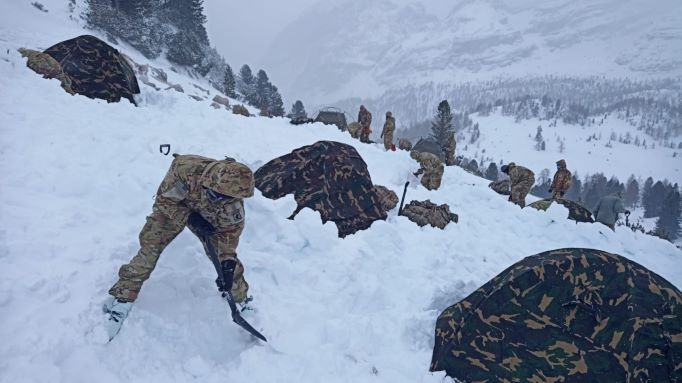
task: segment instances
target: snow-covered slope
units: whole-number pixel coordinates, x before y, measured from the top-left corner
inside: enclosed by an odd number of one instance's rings
[[[369,2],[360,0],[338,0],[316,4],[304,13],[281,33],[264,55],[269,70],[281,86],[285,95],[318,104],[355,96],[372,97],[380,95],[383,91],[408,84],[458,82],[506,77],[513,78],[551,74],[579,76],[603,75],[609,77],[631,77],[682,76],[682,3],[675,0],[649,2],[638,0],[558,0],[542,1],[497,0],[457,1],[449,2],[447,12],[434,13],[425,2],[409,0],[386,0]]]
[[[66,22],[53,3],[45,2],[51,13],[43,14],[23,1],[0,13],[0,173],[0,197],[0,382],[323,382],[441,382],[443,374],[428,374],[434,326],[439,311],[463,297],[514,262],[537,252],[569,246],[597,248],[619,253],[654,270],[677,286],[682,286],[682,253],[668,242],[620,229],[614,233],[599,225],[579,224],[564,219],[566,210],[552,208],[546,213],[518,208],[487,188],[487,182],[456,168],[447,168],[441,190],[409,189],[407,200],[428,198],[437,203],[448,203],[461,221],[442,230],[419,227],[392,211],[387,221],[376,222],[371,228],[340,240],[332,223],[322,225],[317,213],[305,209],[293,222],[286,219],[296,205],[290,196],[274,202],[257,194],[246,202],[247,223],[238,248],[258,311],[247,318],[269,338],[267,345],[255,341],[229,320],[227,305],[216,295],[213,271],[196,238],[184,231],[165,251],[118,337],[107,345],[100,308],[120,266],[137,251],[137,234],[151,208],[153,195],[172,158],[158,153],[159,144],[170,143],[174,152],[234,157],[255,169],[268,160],[324,138],[353,144],[366,161],[373,180],[400,193],[407,174],[417,166],[405,152],[385,152],[380,146],[359,144],[334,128],[318,124],[293,126],[283,119],[247,118],[211,108],[209,100],[195,101],[184,94],[145,87],[140,108],[126,102],[114,104],[66,94],[55,80],[46,80],[27,69],[16,47],[42,47],[85,32]],[[174,74],[175,81],[188,84],[197,81]]]
[[[559,120],[554,127],[550,121],[533,119],[517,122],[512,118],[495,113],[489,116],[471,115],[472,121],[480,126],[480,137],[474,144],[470,143],[471,131],[465,132],[463,141],[458,142],[457,154],[479,161],[482,157],[497,162],[501,160],[507,163],[513,161],[528,167],[539,174],[542,169],[549,168],[553,175],[556,160],[563,158],[567,161],[571,170],[576,171],[583,176],[600,172],[608,177],[615,176],[623,183],[633,174],[642,180],[651,177],[657,180],[667,179],[671,182],[682,184],[682,150],[663,147],[651,148],[651,139],[626,122],[615,117],[608,117],[600,124],[588,127],[563,123]],[[546,144],[546,151],[536,151],[533,145],[538,126],[542,128],[542,135]],[[627,144],[614,140],[610,140],[612,134],[622,137],[629,135],[631,143]],[[648,147],[634,145],[635,137],[638,141],[649,140]],[[560,141],[563,141],[564,150],[562,154]]]

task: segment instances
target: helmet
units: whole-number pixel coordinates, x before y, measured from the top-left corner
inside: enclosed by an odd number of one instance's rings
[[[556,162],[556,163],[559,168],[566,168],[567,165],[566,164],[565,160],[562,159]]]
[[[208,165],[202,178],[201,185],[209,189],[221,194],[236,198],[247,198],[253,196],[255,181],[252,171],[245,165],[234,161],[217,161]]]
[[[392,112],[388,111],[387,110],[386,115],[387,117],[391,117],[392,116]]]

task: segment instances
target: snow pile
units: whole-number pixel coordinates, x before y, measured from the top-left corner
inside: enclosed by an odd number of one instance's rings
[[[267,345],[254,340],[229,320],[228,306],[217,296],[212,265],[202,253],[201,243],[186,230],[166,249],[118,337],[107,345],[101,306],[121,264],[137,251],[137,235],[153,203],[152,198],[172,159],[159,153],[159,144],[171,143],[173,152],[202,154],[216,159],[228,154],[254,168],[295,148],[324,139],[353,144],[366,161],[374,182],[401,193],[407,174],[417,168],[406,152],[385,152],[380,145],[361,145],[334,127],[317,124],[294,126],[283,119],[247,118],[209,107],[210,100],[196,101],[174,91],[158,92],[143,85],[143,104],[138,108],[127,102],[114,104],[66,94],[55,80],[45,80],[28,69],[15,49],[20,45],[43,46],[84,33],[71,25],[41,31],[39,23],[10,22],[18,16],[33,16],[33,8],[19,3],[13,13],[1,12],[0,39],[0,171],[4,176],[0,189],[0,340],[0,381],[5,382],[321,382],[441,382],[443,374],[428,374],[435,321],[438,313],[525,256],[560,247],[589,247],[619,253],[657,272],[677,286],[682,286],[682,253],[669,243],[622,229],[614,233],[600,225],[579,224],[566,220],[567,210],[553,206],[545,213],[516,207],[486,187],[488,181],[473,176],[458,168],[447,168],[440,191],[429,192],[420,187],[408,189],[407,201],[420,198],[449,204],[461,221],[444,229],[420,228],[392,210],[388,219],[343,240],[337,238],[334,223],[321,224],[318,213],[304,209],[293,222],[286,219],[296,206],[291,196],[273,202],[257,194],[246,202],[247,223],[238,248],[258,311],[246,318],[269,339]],[[36,17],[53,17],[35,10]]]

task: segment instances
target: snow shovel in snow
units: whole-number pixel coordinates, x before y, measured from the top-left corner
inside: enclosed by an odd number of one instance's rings
[[[222,297],[226,299],[230,307],[233,321],[235,323],[247,331],[254,336],[266,342],[268,341],[264,336],[249,324],[240,314],[230,290],[226,288],[227,291],[222,293]],[[210,240],[210,236],[206,235],[202,239],[205,244],[212,262],[223,285],[226,286],[224,273],[218,259],[212,243]]]

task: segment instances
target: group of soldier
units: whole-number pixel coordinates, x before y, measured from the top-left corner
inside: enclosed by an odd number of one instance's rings
[[[254,175],[248,167],[232,159],[219,160],[193,155],[175,155],[174,159],[157,192],[152,211],[139,235],[140,249],[130,262],[121,266],[118,273],[119,280],[108,290],[111,297],[105,305],[105,310],[109,315],[107,324],[110,339],[116,335],[136,299],[143,284],[150,276],[162,252],[175,237],[187,227],[200,239],[208,256],[214,264],[220,277],[216,281],[219,291],[229,295],[237,303],[248,302],[248,284],[244,278],[244,269],[237,257],[236,249],[244,226],[244,199],[254,195]],[[427,223],[442,228],[451,221],[457,222],[457,215],[450,212],[448,205],[437,205],[427,201],[412,201],[406,208],[406,215],[421,226]],[[429,190],[439,189],[444,171],[444,166],[440,157],[430,152],[411,150],[409,155],[421,166],[413,175],[421,176],[420,183]],[[535,182],[534,172],[512,162],[502,167],[502,171],[509,176],[511,193],[509,200],[523,208],[525,204],[525,198]],[[554,199],[562,198],[571,185],[571,172],[567,169],[565,160],[559,160],[550,191]],[[617,214],[623,210],[621,201],[615,197],[601,201],[595,213],[597,220],[613,228]],[[369,142],[372,114],[362,105],[358,116],[360,141]],[[393,149],[393,136],[395,129],[395,121],[391,112],[387,112],[382,136],[386,150]],[[454,165],[455,138],[453,133],[442,148],[446,165]],[[390,195],[391,208],[397,204],[397,195],[388,189],[385,194]],[[435,211],[436,220],[429,219]]]

